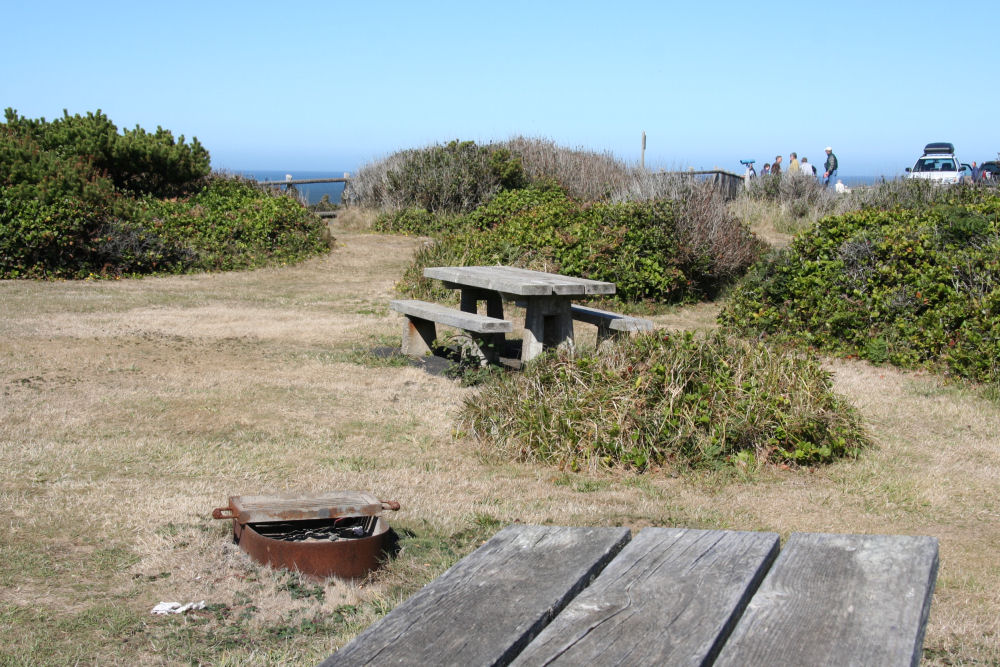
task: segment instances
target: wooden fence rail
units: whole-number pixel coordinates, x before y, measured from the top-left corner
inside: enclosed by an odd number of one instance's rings
[[[727,199],[735,198],[744,185],[744,176],[724,170],[690,170],[688,171],[658,172],[663,175],[689,177],[710,176],[713,184]],[[278,180],[258,181],[258,185],[271,186],[289,186],[322,183],[348,183],[351,179],[347,173],[342,177],[299,179],[289,178]]]
[[[683,176],[687,177],[710,176],[714,186],[722,195],[728,199],[734,199],[744,186],[744,176],[739,174],[723,170],[711,170],[697,171],[692,170],[688,171],[663,172],[672,176]]]
[[[258,185],[294,185],[318,183],[346,183],[351,180],[349,176],[343,176],[345,177],[327,178],[299,179],[273,180],[269,181],[258,181]]]

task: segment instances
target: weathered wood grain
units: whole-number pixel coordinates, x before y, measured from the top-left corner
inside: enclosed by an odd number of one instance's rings
[[[371,494],[355,491],[331,491],[323,493],[294,492],[281,494],[263,495],[230,496],[228,508],[221,508],[212,515],[220,514],[215,518],[236,518],[240,524],[316,519],[325,519],[346,516],[372,516],[380,514],[383,508],[380,500]]]
[[[643,331],[650,331],[654,329],[654,323],[649,320],[575,304],[571,308],[571,315],[574,320],[592,324],[597,326],[597,339],[599,343],[613,336]]]
[[[514,525],[506,528],[325,661],[323,665],[502,665],[506,664],[629,542],[628,528],[579,528]]]
[[[932,537],[808,534],[793,533],[720,654],[717,665],[815,665],[860,666],[916,665],[919,661],[938,565],[938,541]]]
[[[596,325],[606,324],[611,330],[626,332],[648,331],[654,328],[653,322],[645,319],[590,307],[575,304],[571,306],[572,319]]]
[[[588,588],[581,592],[515,660],[514,665],[649,665],[710,664],[778,552],[778,534],[665,528],[646,528],[615,559]]]
[[[441,280],[453,287],[473,287],[497,291],[506,294],[520,296],[534,296],[557,295],[572,296],[606,294],[615,294],[615,287],[614,283],[579,278],[504,266],[472,266],[468,267],[429,267],[424,269],[424,277]]]
[[[390,308],[407,316],[430,321],[478,333],[498,333],[509,332],[513,330],[513,325],[510,321],[455,309],[439,304],[417,300],[392,300],[390,304]]]

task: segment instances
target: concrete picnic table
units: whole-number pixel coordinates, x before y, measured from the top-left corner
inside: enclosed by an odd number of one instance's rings
[[[521,355],[522,363],[539,356],[547,346],[572,345],[574,333],[571,308],[573,301],[600,295],[610,295],[616,293],[614,283],[586,279],[507,266],[463,266],[459,267],[429,267],[424,270],[425,277],[443,281],[446,287],[461,290],[461,311],[477,313],[478,301],[486,301],[487,316],[503,320],[503,300],[514,301],[525,308],[525,325]]]
[[[793,533],[782,548],[776,533],[672,528],[645,528],[633,539],[629,528],[536,526],[515,524],[503,530],[324,661],[321,665],[550,665],[824,665],[915,665],[919,662],[938,566],[938,543],[934,537]]]

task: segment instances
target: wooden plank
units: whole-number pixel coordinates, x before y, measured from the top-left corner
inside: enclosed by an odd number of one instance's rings
[[[516,267],[488,267],[492,268],[500,268],[510,277],[521,277],[526,280],[531,280],[548,283],[552,286],[552,294],[563,295],[601,295],[614,294],[616,290],[615,285],[609,282],[592,280],[579,277],[535,271]]]
[[[629,541],[628,528],[580,528],[513,525],[504,529],[321,664],[326,667],[337,665],[503,665],[509,662]]]
[[[808,534],[794,533],[789,540],[720,654],[717,665],[760,665],[783,664],[810,665],[916,665],[919,661],[938,565],[938,542],[932,537]]]
[[[599,326],[605,325],[612,330],[624,332],[651,331],[654,327],[654,323],[649,320],[584,306],[575,303],[571,308],[572,319]]]
[[[642,531],[586,590],[582,591],[515,660],[514,665],[639,665],[710,664],[779,551],[778,534],[665,528],[648,528]]]
[[[580,295],[613,294],[616,290],[613,283],[503,266],[470,266],[466,267],[429,267],[424,269],[424,277],[441,280],[453,286],[475,287],[518,296],[541,296],[558,294],[567,296]]]
[[[501,333],[513,331],[513,323],[509,321],[454,309],[440,304],[416,300],[392,300],[390,304],[390,308],[407,316],[436,322],[446,325],[478,333]]]
[[[328,183],[346,183],[352,180],[348,177],[333,177],[329,178],[300,179],[282,180],[257,181],[258,185],[294,185],[305,184]]]
[[[516,276],[512,278],[505,273],[497,270],[505,267],[474,267],[429,267],[424,269],[424,277],[445,281],[447,287],[473,287],[511,294],[520,295],[548,295],[553,294],[551,284],[535,280],[526,280],[522,277]]]
[[[311,519],[325,519],[343,516],[370,516],[379,515],[383,509],[381,501],[373,495],[356,491],[331,491],[323,493],[310,493],[298,492],[268,495],[234,496],[229,498],[229,509],[241,524]]]

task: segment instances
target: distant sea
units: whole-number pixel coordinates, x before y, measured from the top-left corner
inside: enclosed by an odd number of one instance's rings
[[[242,170],[229,172],[251,179],[259,181],[284,181],[287,175],[291,175],[293,180],[319,178],[342,178],[348,170],[311,171],[290,169],[288,170]],[[324,195],[328,195],[331,203],[340,203],[345,183],[318,183],[312,184],[295,185],[297,189],[306,196],[309,204],[318,203]]]

